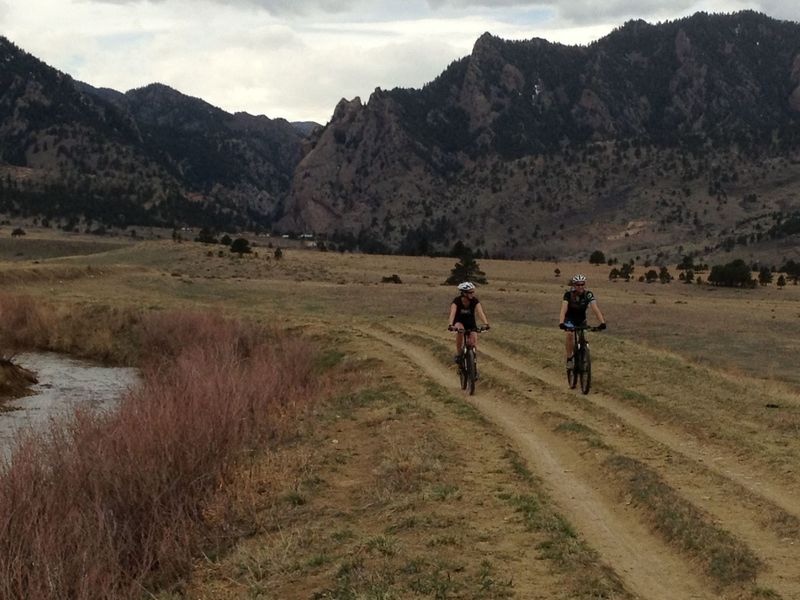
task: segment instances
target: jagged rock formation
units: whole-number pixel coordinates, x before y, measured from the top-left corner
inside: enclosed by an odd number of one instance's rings
[[[582,231],[588,242],[631,246],[625,235],[629,222],[648,222],[636,232],[651,245],[698,241],[729,234],[739,220],[750,220],[745,235],[763,233],[776,225],[768,213],[792,213],[800,204],[785,197],[800,179],[794,160],[800,141],[800,25],[749,12],[726,15],[702,14],[657,26],[634,20],[587,47],[569,47],[537,39],[514,43],[484,33],[469,56],[455,62],[422,90],[376,90],[366,103],[341,101],[332,119],[296,170],[281,228],[324,232],[346,244],[417,251],[445,248],[459,238],[498,254],[515,256],[571,254],[580,248],[563,231]],[[764,170],[780,172],[780,190],[760,177]],[[736,195],[737,208],[725,207]]]
[[[748,11],[726,15],[704,14],[656,25],[634,20],[587,47],[566,46],[542,40],[506,41],[486,33],[477,40],[470,55],[454,62],[422,89],[375,90],[366,102],[342,100],[325,128],[224,111],[158,84],[123,93],[75,82],[0,38],[0,212],[60,219],[69,228],[79,219],[114,226],[151,223],[266,228],[327,235],[330,245],[371,251],[442,252],[460,240],[493,256],[584,257],[595,247],[614,253],[665,255],[688,250],[705,253],[770,242],[773,252],[797,252],[800,211],[800,25]]]

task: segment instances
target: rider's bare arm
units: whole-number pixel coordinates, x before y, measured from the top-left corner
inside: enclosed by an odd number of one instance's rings
[[[457,309],[455,304],[451,304],[450,309],[448,321],[448,328],[450,328],[454,325],[454,321],[456,316],[456,311]]]
[[[567,301],[562,301],[559,318],[559,324],[563,324],[565,321],[565,319],[567,311],[569,305]]]
[[[478,303],[476,307],[476,313],[478,317],[479,317],[484,325],[488,327],[489,325],[488,320],[486,316],[482,307],[482,304]]]
[[[599,307],[596,301],[590,304],[591,308],[597,318],[601,324],[605,324],[605,320],[603,315],[599,308]]]

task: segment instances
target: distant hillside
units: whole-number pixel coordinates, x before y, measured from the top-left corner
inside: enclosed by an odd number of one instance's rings
[[[315,122],[311,121],[305,121],[301,122],[292,122],[291,125],[297,129],[302,135],[307,136],[311,134],[314,130],[321,127],[321,125]]]
[[[749,12],[726,15],[697,14],[692,17],[656,25],[633,20],[588,47],[570,47],[541,40],[505,41],[486,33],[476,43],[471,55],[455,62],[423,89],[376,90],[367,101],[342,101],[312,149],[297,167],[281,228],[323,232],[345,244],[417,252],[444,249],[461,239],[496,256],[579,256],[597,247],[632,255],[643,249],[676,253],[683,246],[713,253],[727,238],[754,244],[776,239],[768,232],[800,209],[800,25]]]
[[[705,257],[733,254],[755,260],[800,259],[800,25],[749,11],[725,15],[704,14],[656,25],[632,20],[590,46],[567,46],[540,39],[510,42],[484,33],[469,56],[456,61],[422,89],[375,90],[368,100],[341,100],[327,126],[227,112],[158,83],[124,93],[77,82],[0,38],[0,214],[41,218],[67,228],[123,227],[138,224],[260,228],[324,236],[328,247],[420,254],[446,252],[458,241],[491,256],[585,258],[596,248],[611,256],[666,261],[688,253]]]
[[[273,120],[244,113],[231,114],[159,84],[122,93],[77,82],[0,38],[0,195],[0,212],[22,215],[39,215],[72,226],[82,220],[123,227],[127,224],[237,226],[268,227],[288,191],[294,167],[301,158],[304,135],[284,119]]]

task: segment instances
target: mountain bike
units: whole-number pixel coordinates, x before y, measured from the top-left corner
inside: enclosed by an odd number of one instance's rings
[[[478,376],[477,372],[475,348],[472,346],[468,346],[467,341],[470,333],[474,332],[481,333],[487,330],[487,327],[482,326],[475,329],[463,329],[464,340],[459,353],[458,367],[459,373],[459,378],[462,390],[466,390],[470,395],[474,395],[476,382]],[[458,333],[457,329],[454,328],[450,330]]]
[[[585,331],[602,331],[600,327],[579,326],[577,327],[568,328],[567,331],[572,331],[574,337],[573,350],[573,365],[571,369],[567,367],[567,377],[570,388],[574,390],[579,380],[581,390],[583,394],[588,394],[591,386],[591,356],[588,342],[585,336]]]

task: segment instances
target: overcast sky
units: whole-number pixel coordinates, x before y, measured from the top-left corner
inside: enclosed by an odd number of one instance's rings
[[[0,33],[46,63],[96,87],[108,87],[123,91],[157,81],[230,111],[327,123],[338,100],[360,96],[365,102],[374,88],[419,87],[436,77],[451,61],[469,54],[476,39],[486,31],[507,39],[543,38],[569,44],[584,44],[595,40],[633,17],[653,22],[682,17],[698,11],[727,12],[750,8],[774,17],[800,21],[800,2],[787,0],[761,0],[757,3],[735,0],[543,0],[536,2],[517,0],[0,0]]]

